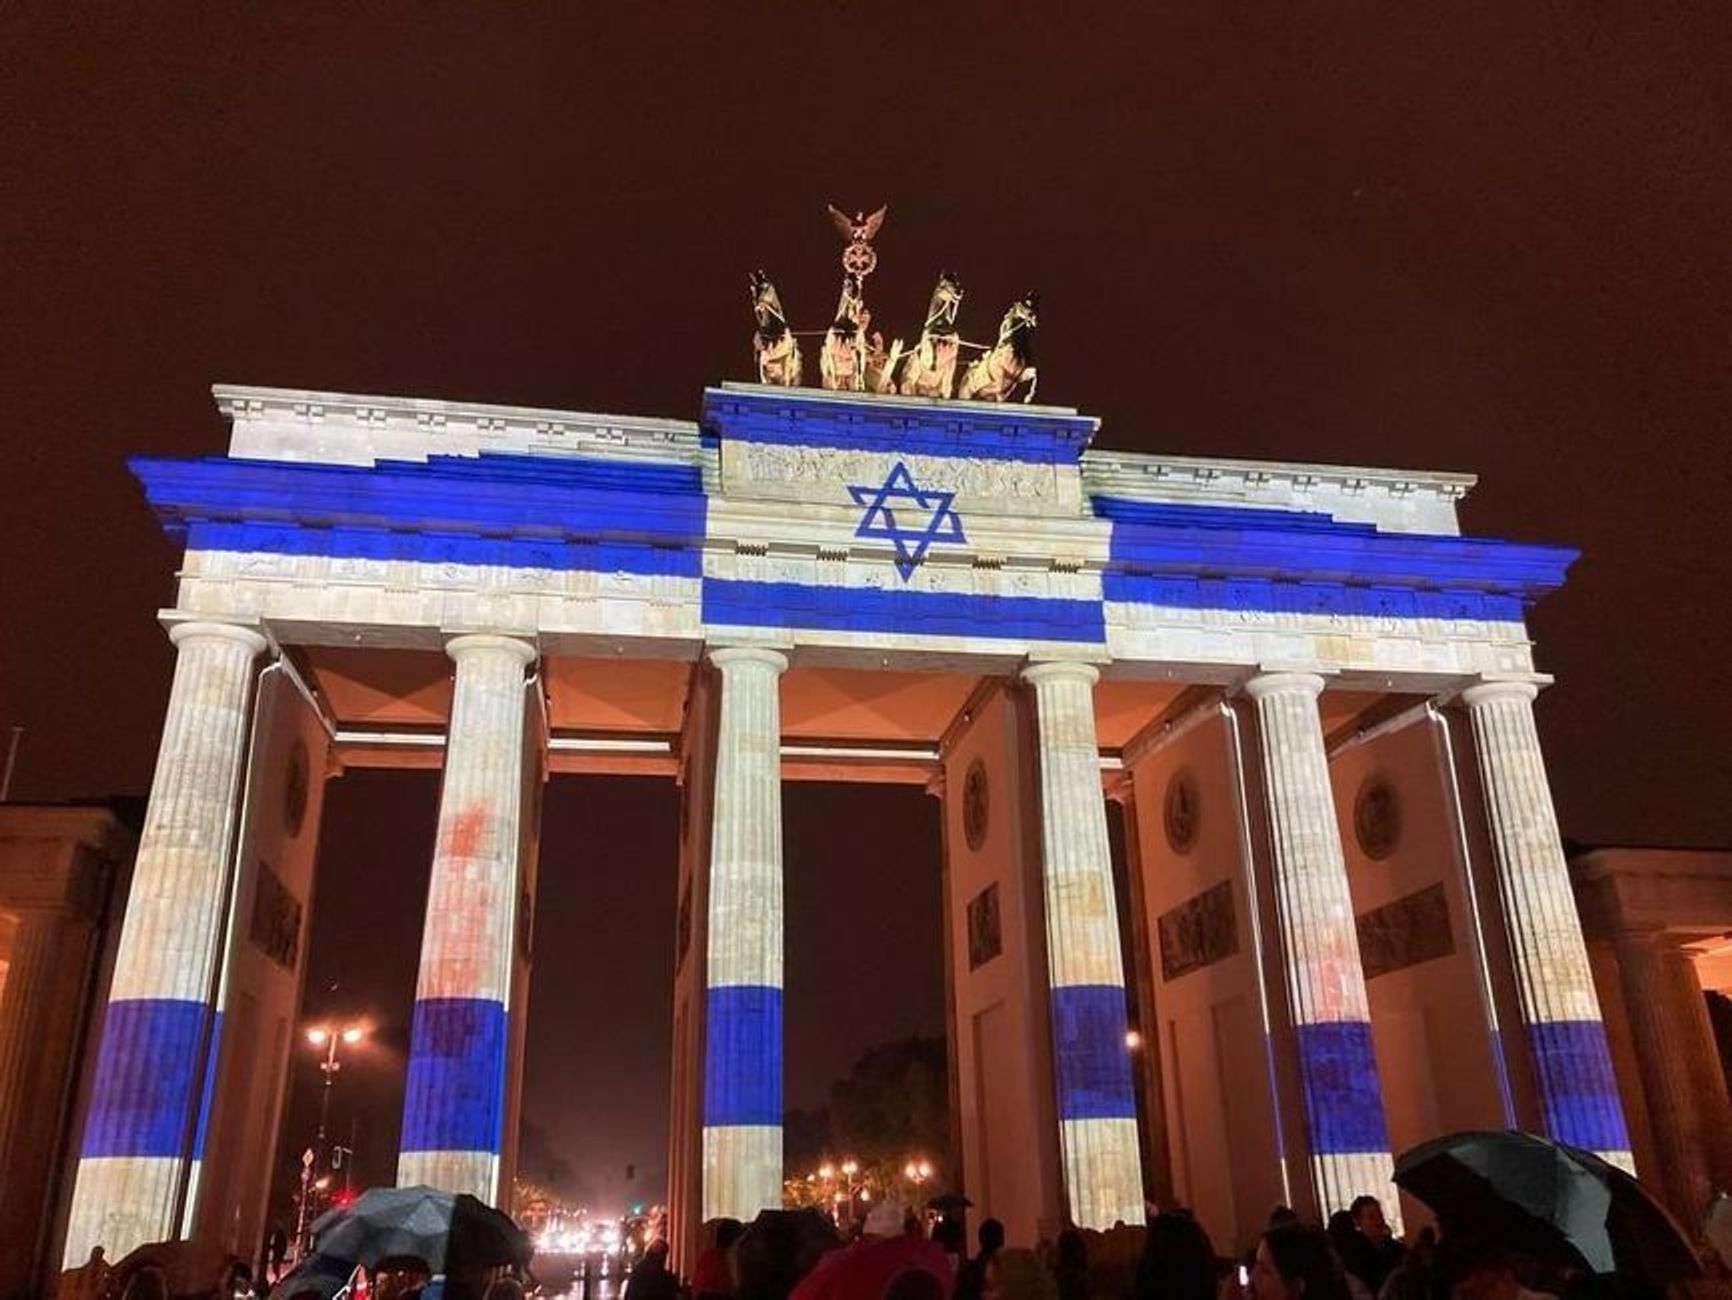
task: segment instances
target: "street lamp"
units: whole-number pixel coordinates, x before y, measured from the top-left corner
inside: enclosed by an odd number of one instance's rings
[[[330,1094],[334,1079],[341,1066],[338,1056],[339,1044],[356,1045],[365,1037],[366,1031],[362,1025],[350,1025],[339,1030],[318,1026],[308,1029],[306,1037],[313,1046],[326,1048],[326,1056],[319,1066],[324,1078],[317,1135],[317,1148],[322,1155],[326,1152],[327,1129]]]

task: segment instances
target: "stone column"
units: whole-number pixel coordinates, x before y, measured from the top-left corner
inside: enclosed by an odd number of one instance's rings
[[[1325,682],[1313,673],[1277,672],[1257,676],[1244,686],[1257,715],[1272,883],[1307,1131],[1310,1169],[1321,1218],[1348,1206],[1358,1194],[1375,1195],[1391,1208],[1396,1202],[1390,1185],[1393,1167],[1369,1023],[1369,1008],[1317,701]]]
[[[71,925],[67,918],[49,913],[28,913],[20,918],[0,1000],[0,1169],[16,1170],[12,1142],[22,1125],[40,1121],[41,1116],[28,1114],[28,1104],[41,1063],[40,1055],[48,1030],[47,1019],[53,1008],[65,954],[65,936]],[[4,1189],[0,1187],[0,1201],[5,1199]]]
[[[1469,688],[1460,696],[1470,716],[1505,926],[1509,937],[1518,999],[1526,1030],[1546,1133],[1561,1141],[1591,1150],[1611,1162],[1633,1170],[1629,1141],[1605,1032],[1558,829],[1532,711],[1537,688],[1527,681],[1489,682]]]
[[[512,1082],[508,1077],[509,1022],[518,906],[526,667],[537,657],[532,644],[495,634],[453,638],[446,650],[457,666],[414,1012],[397,1175],[398,1185],[426,1184],[502,1206],[510,1190],[498,1186],[504,1122]]]
[[[1083,662],[1053,662],[1030,665],[1021,675],[1034,689],[1038,730],[1044,907],[1055,1073],[1064,1181],[1071,1217],[1079,1227],[1106,1230],[1118,1222],[1143,1223],[1144,1199],[1133,1081],[1126,1037],[1128,1026],[1123,967],[1092,693],[1099,670]]]
[[[1688,956],[1658,931],[1627,931],[1616,936],[1617,963],[1655,1146],[1657,1177],[1668,1205],[1683,1223],[1697,1223],[1719,1187],[1732,1177],[1727,1165],[1728,1144],[1732,1142],[1732,1114],[1701,989]]]
[[[760,1210],[782,1204],[782,1069],[783,885],[780,768],[779,678],[788,660],[774,650],[742,647],[713,650],[709,658],[720,673],[720,701],[715,760],[708,905],[703,1098],[703,1222],[722,1216],[750,1222]]]
[[[203,1135],[194,1128],[220,1028],[210,1004],[231,868],[230,852],[247,732],[255,659],[267,643],[257,632],[227,624],[189,621],[168,632],[179,654],[106,1009],[87,1111],[63,1257],[67,1267],[81,1265],[97,1244],[115,1261],[143,1242],[174,1236],[176,1204],[189,1162],[197,1160]]]

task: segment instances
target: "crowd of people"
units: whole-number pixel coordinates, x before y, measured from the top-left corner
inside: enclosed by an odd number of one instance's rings
[[[960,1218],[946,1215],[929,1224],[897,1207],[877,1206],[854,1241],[839,1245],[801,1227],[796,1212],[765,1215],[749,1227],[728,1219],[706,1225],[707,1244],[687,1280],[669,1270],[667,1246],[657,1242],[628,1278],[624,1300],[897,1300],[1533,1300],[1539,1295],[1587,1298],[1589,1279],[1561,1275],[1540,1262],[1462,1235],[1443,1240],[1428,1226],[1406,1243],[1394,1236],[1378,1199],[1363,1195],[1324,1225],[1308,1223],[1285,1207],[1276,1207],[1254,1250],[1241,1257],[1220,1256],[1205,1229],[1189,1211],[1175,1208],[1154,1213],[1145,1227],[1118,1226],[1104,1233],[1069,1228],[1033,1247],[1009,1244],[1003,1223],[990,1217],[979,1223],[971,1251]],[[1641,1289],[1625,1279],[1617,1292],[1627,1298]]]

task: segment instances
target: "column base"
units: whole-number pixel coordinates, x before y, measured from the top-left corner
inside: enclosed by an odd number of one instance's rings
[[[1061,1119],[1061,1147],[1066,1168],[1065,1180],[1072,1221],[1080,1228],[1107,1231],[1116,1224],[1139,1225],[1145,1221],[1139,1132],[1135,1118]]]
[[[1349,1209],[1354,1199],[1361,1195],[1370,1195],[1379,1199],[1392,1230],[1399,1235],[1402,1230],[1399,1193],[1393,1181],[1394,1158],[1388,1151],[1347,1153],[1314,1153],[1310,1161],[1313,1179],[1318,1194],[1320,1217],[1325,1220],[1336,1211]]]
[[[77,1192],[69,1216],[62,1259],[63,1269],[84,1266],[93,1247],[102,1246],[110,1263],[118,1261],[137,1247],[162,1236],[162,1224],[174,1202],[183,1162],[178,1157],[144,1156],[82,1157],[77,1170]]]
[[[427,1186],[454,1193],[467,1193],[487,1204],[498,1205],[505,1191],[498,1188],[499,1156],[494,1153],[479,1151],[410,1151],[400,1153],[396,1181],[398,1186]]]
[[[749,1223],[761,1210],[781,1208],[783,1201],[783,1131],[781,1125],[706,1126],[703,1133],[703,1222],[726,1217]]]

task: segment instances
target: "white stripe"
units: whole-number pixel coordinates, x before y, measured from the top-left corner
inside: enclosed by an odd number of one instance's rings
[[[1078,1227],[1106,1231],[1119,1222],[1140,1226],[1145,1218],[1137,1122],[1131,1118],[1061,1119],[1060,1132],[1066,1187],[1072,1219]]]
[[[93,1247],[102,1245],[110,1262],[116,1262],[142,1244],[169,1236],[181,1162],[175,1157],[86,1157],[78,1163],[63,1255],[63,1268],[84,1266]]]
[[[408,1151],[400,1153],[396,1181],[397,1186],[425,1185],[449,1192],[470,1194],[488,1204],[500,1205],[498,1184],[500,1156],[486,1151]]]
[[[750,1223],[761,1210],[782,1208],[783,1134],[781,1126],[741,1126],[706,1126],[703,1131],[703,1222],[726,1217]]]

